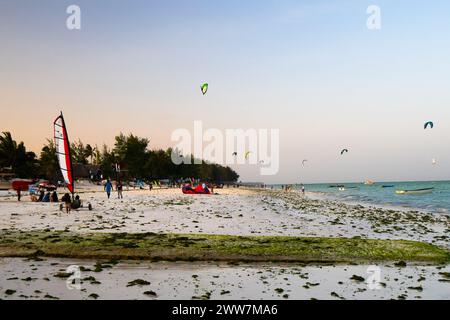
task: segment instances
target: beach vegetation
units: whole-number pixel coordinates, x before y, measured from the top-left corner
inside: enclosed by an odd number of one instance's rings
[[[30,231],[2,230],[0,234],[0,257],[28,257],[45,256],[105,260],[118,259],[123,260],[132,259],[156,261],[160,260],[173,261],[179,260],[188,261],[226,261],[230,263],[249,262],[284,262],[311,263],[346,263],[393,262],[399,261],[411,263],[419,262],[432,264],[449,263],[450,255],[448,250],[428,243],[406,240],[371,239],[355,238],[298,237],[280,236],[247,236],[191,234],[129,233],[102,233],[82,234],[60,231]],[[105,268],[111,268],[111,264],[98,261],[94,271],[100,272]],[[50,241],[58,236],[60,241],[56,242]]]

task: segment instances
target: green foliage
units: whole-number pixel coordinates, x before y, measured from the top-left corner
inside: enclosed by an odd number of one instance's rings
[[[52,139],[47,139],[47,144],[42,148],[40,156],[40,172],[42,176],[49,180],[54,180],[59,171],[59,166],[56,154],[55,144]]]
[[[148,180],[180,178],[197,178],[207,181],[237,181],[239,175],[229,167],[203,162],[194,165],[194,159],[191,155],[191,164],[174,164],[171,159],[172,149],[162,150],[149,150],[149,140],[132,134],[126,135],[120,133],[115,139],[114,149],[110,150],[105,144],[100,152],[98,146],[93,147],[89,144],[85,144],[80,140],[71,143],[71,154],[73,162],[77,164],[98,164],[104,177],[116,178],[115,165],[119,163],[121,168],[120,179],[129,180],[136,178]],[[39,161],[33,152],[27,152],[23,143],[16,143],[9,132],[4,132],[0,139],[0,167],[11,167],[13,172],[20,177],[42,177],[54,181],[60,176],[54,141],[49,138],[41,151]]]
[[[19,178],[34,177],[37,175],[38,168],[38,164],[35,153],[33,152],[26,151],[26,149],[23,142],[17,143],[12,137],[11,132],[3,132],[0,138],[0,168],[9,167]]]

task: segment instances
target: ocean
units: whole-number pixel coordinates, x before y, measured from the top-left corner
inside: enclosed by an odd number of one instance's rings
[[[366,185],[362,183],[332,183],[310,184],[305,184],[306,191],[319,193],[328,199],[348,202],[353,203],[358,203],[378,206],[403,208],[431,212],[439,212],[443,213],[450,212],[450,181],[415,181],[413,182],[378,182],[371,185]],[[406,190],[427,188],[434,187],[433,193],[413,195],[400,195],[395,193],[396,190]],[[342,191],[335,187],[329,187],[333,185],[344,185],[346,189]],[[393,187],[382,188],[382,185],[388,185]],[[300,185],[295,185],[295,189],[300,189]],[[281,188],[281,185],[273,185],[277,188]]]

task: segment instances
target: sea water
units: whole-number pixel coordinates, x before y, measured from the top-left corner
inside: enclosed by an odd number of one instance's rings
[[[412,182],[379,182],[369,185],[362,183],[333,183],[311,184],[305,184],[306,191],[319,193],[328,199],[356,203],[395,207],[401,207],[409,209],[443,213],[450,212],[450,181],[414,181]],[[434,188],[433,192],[425,194],[410,194],[402,195],[396,194],[395,190],[407,190],[427,188]],[[345,190],[340,190],[336,185],[343,185]],[[293,189],[300,190],[300,185],[295,185]],[[275,188],[280,188],[282,185],[274,185]],[[382,187],[384,185],[393,187]]]

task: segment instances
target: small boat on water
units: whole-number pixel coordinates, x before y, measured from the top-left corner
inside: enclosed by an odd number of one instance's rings
[[[385,188],[391,188],[395,186],[393,185],[383,185],[380,187]]]
[[[432,187],[430,188],[415,189],[411,190],[396,190],[396,194],[402,194],[400,195],[411,194],[424,194],[433,192],[434,188]]]

